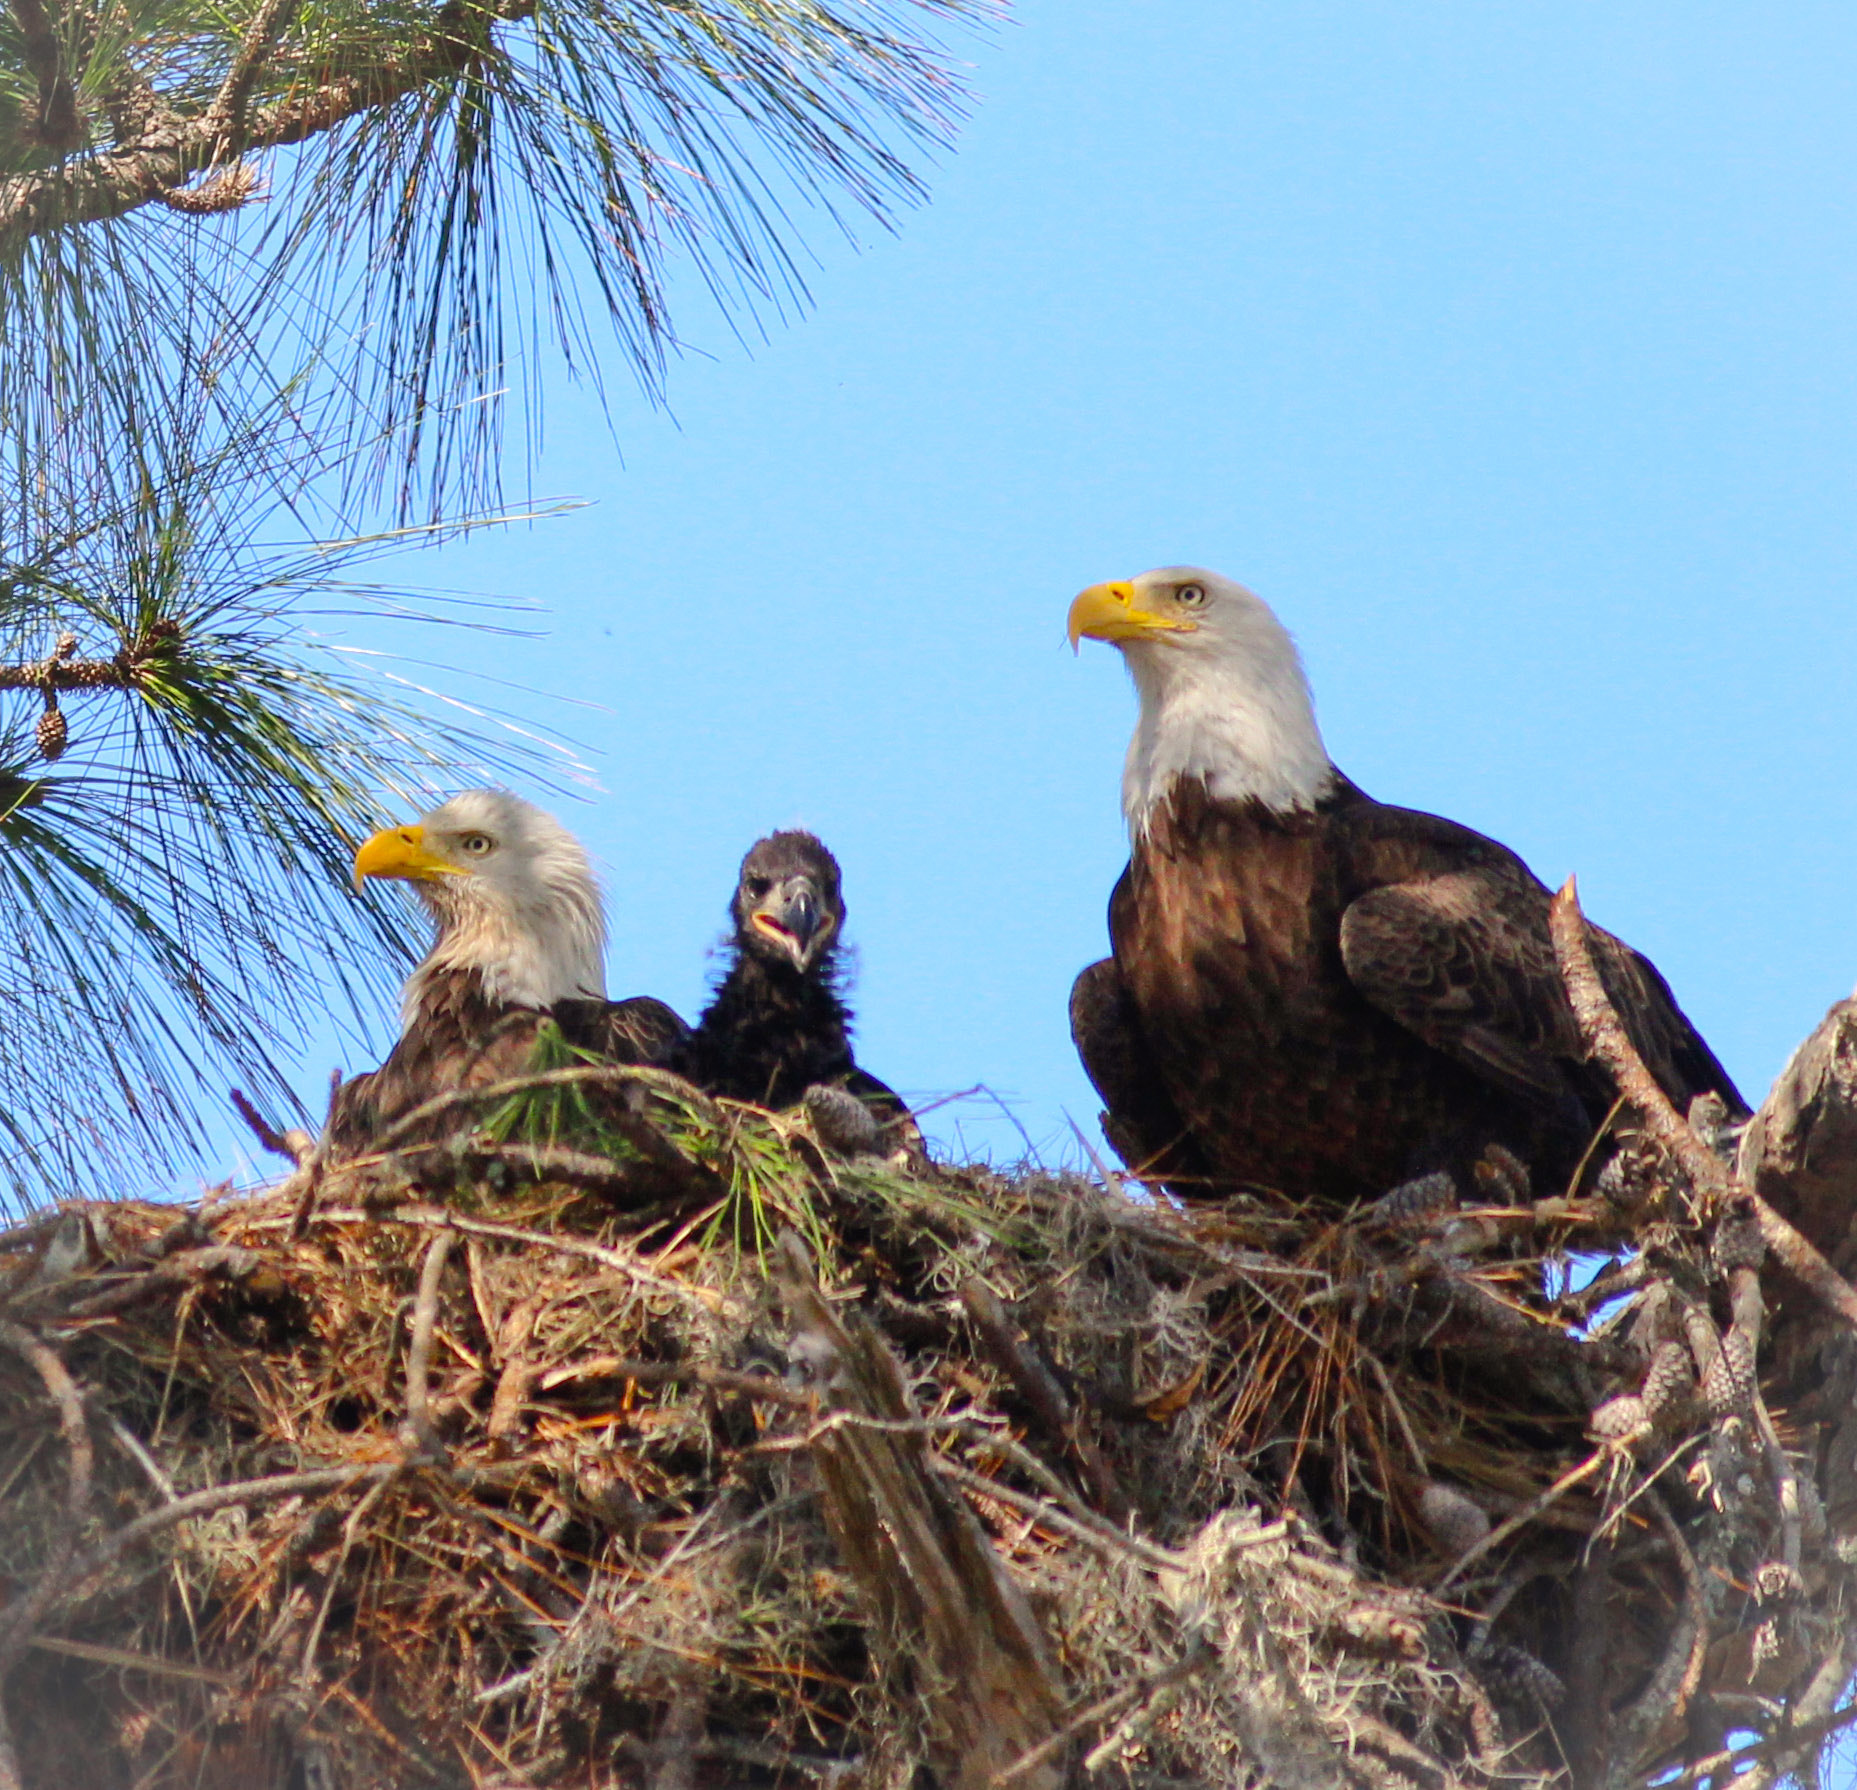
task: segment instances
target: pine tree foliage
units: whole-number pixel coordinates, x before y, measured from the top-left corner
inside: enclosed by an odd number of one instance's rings
[[[304,632],[318,606],[352,601],[354,562],[485,511],[499,486],[505,391],[522,392],[525,425],[538,421],[527,376],[546,343],[597,385],[610,346],[653,394],[673,345],[666,280],[694,271],[724,312],[744,320],[802,299],[794,203],[880,220],[919,191],[918,161],[947,135],[960,90],[933,30],[988,8],[984,0],[0,0],[0,906],[13,972],[0,989],[0,1185],[17,1197],[106,1189],[191,1158],[205,1141],[200,1106],[236,1079],[276,1114],[292,1110],[283,1064],[306,1018],[343,1003],[373,1011],[404,940],[346,886],[352,838],[419,791],[486,779],[509,754],[479,720],[451,726]],[[383,497],[413,527],[365,538]],[[364,535],[338,552],[313,546],[315,534]]]
[[[334,1007],[374,1016],[409,948],[394,914],[351,893],[348,864],[355,840],[436,783],[496,775],[527,756],[520,742],[486,752],[485,728],[438,721],[407,690],[308,631],[319,615],[365,607],[381,596],[359,577],[365,561],[406,537],[317,545],[286,498],[301,440],[255,428],[217,441],[199,424],[174,433],[197,450],[134,486],[79,494],[44,488],[0,564],[0,922],[11,966],[0,992],[0,1184],[17,1199],[106,1189],[194,1159],[208,1139],[199,1114],[224,1107],[227,1083],[241,1083],[274,1112],[299,1112],[285,1070],[304,1026]]]
[[[158,423],[168,392],[203,360],[248,394],[264,390],[268,368],[319,354],[357,433],[374,445],[367,486],[410,503],[481,499],[496,478],[502,399],[547,339],[595,383],[608,339],[651,390],[674,339],[664,285],[672,265],[694,269],[726,312],[781,307],[802,295],[791,210],[795,198],[879,219],[920,190],[911,156],[944,140],[960,96],[944,55],[923,38],[937,22],[986,8],[980,0],[407,0],[10,0],[0,14],[0,338],[0,430],[25,468],[69,447],[74,426],[96,443]]]

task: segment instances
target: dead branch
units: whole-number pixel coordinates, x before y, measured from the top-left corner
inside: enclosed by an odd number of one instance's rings
[[[154,1298],[176,1287],[196,1284],[210,1278],[239,1279],[251,1272],[257,1263],[251,1251],[236,1245],[218,1244],[200,1248],[179,1250],[145,1267],[128,1269],[96,1276],[99,1291],[64,1305],[61,1314],[66,1321],[85,1321],[118,1314],[141,1302]]]
[[[1581,1033],[1592,1053],[1604,1064],[1648,1132],[1670,1152],[1713,1212],[1738,1186],[1723,1163],[1679,1115],[1645,1067],[1606,994],[1593,962],[1572,876],[1551,902],[1550,921],[1556,954]],[[1741,1188],[1755,1203],[1763,1238],[1779,1260],[1828,1307],[1857,1329],[1857,1293],[1830,1265],[1816,1247],[1752,1189]]]
[[[271,1125],[239,1088],[234,1088],[229,1091],[230,1100],[241,1119],[253,1133],[262,1148],[302,1168],[314,1146],[308,1135],[300,1130],[280,1131]]]
[[[1217,1652],[1201,1636],[1176,1662],[1158,1672],[1149,1674],[1078,1711],[1041,1746],[1002,1769],[992,1780],[992,1790],[1003,1790],[1029,1772],[1058,1759],[1071,1742],[1090,1730],[1138,1706],[1145,1706],[1160,1693],[1179,1686],[1217,1662]],[[1128,1737],[1120,1726],[1099,1751],[1107,1751],[1109,1758],[1123,1747]],[[1093,1772],[1108,1760],[1098,1760],[1094,1753],[1084,1759],[1085,1772]]]
[[[1556,1726],[1574,1785],[1592,1784],[1604,1754],[1610,1602],[1614,1548],[1608,1536],[1596,1536],[1586,1553],[1574,1589],[1573,1640],[1567,1675],[1567,1698],[1563,1709],[1556,1712]]]
[[[1024,1494],[949,1460],[938,1458],[931,1463],[934,1471],[985,1499],[992,1500],[1034,1517],[1039,1523],[1114,1556],[1133,1559],[1155,1570],[1180,1571],[1188,1564],[1183,1556],[1116,1528],[1098,1519],[1087,1520],[1081,1515],[1068,1512],[1046,1500]],[[1280,1527],[1268,1533],[1260,1529],[1257,1538],[1260,1542],[1280,1538]]]
[[[416,1298],[406,1368],[407,1427],[414,1450],[429,1460],[443,1460],[446,1451],[431,1419],[428,1385],[432,1344],[441,1279],[456,1234],[448,1229],[440,1231],[427,1248]]]
[[[848,1428],[820,1440],[815,1449],[829,1523],[853,1577],[879,1619],[885,1645],[917,1658],[939,1687],[928,1712],[938,1738],[938,1776],[957,1790],[980,1790],[1008,1765],[1043,1745],[1062,1725],[1064,1696],[1039,1623],[971,1514],[938,1483],[923,1439]],[[782,1288],[801,1357],[810,1362],[831,1403],[891,1421],[915,1419],[901,1370],[869,1325],[847,1330],[818,1293],[803,1247],[790,1232],[781,1240]],[[1023,1774],[1030,1790],[1057,1790],[1061,1776],[1048,1765]]]
[[[396,1162],[406,1166],[411,1177],[428,1187],[450,1186],[480,1178],[486,1168],[499,1164],[535,1181],[556,1181],[627,1204],[637,1202],[638,1177],[622,1163],[567,1147],[458,1139],[451,1142],[410,1146],[387,1155],[369,1157],[366,1162]],[[701,1198],[720,1197],[726,1190],[696,1164],[691,1164],[653,1128],[646,1125],[690,1180],[702,1173]]]
[[[57,1589],[78,1547],[82,1527],[89,1514],[95,1457],[79,1390],[60,1356],[47,1343],[19,1325],[0,1320],[0,1342],[30,1364],[57,1410],[67,1454],[67,1500],[57,1541],[30,1590],[0,1613],[0,1685],[56,1596]]]
[[[421,1228],[448,1228],[469,1234],[560,1252],[601,1263],[646,1289],[694,1305],[721,1317],[740,1315],[738,1302],[714,1291],[652,1272],[629,1254],[568,1233],[553,1233],[468,1217],[440,1208],[405,1207],[376,1211],[348,1208],[324,1208],[313,1215],[318,1224],[390,1224]]]
[[[400,1470],[397,1463],[382,1466],[334,1468],[231,1483],[202,1490],[166,1504],[110,1533],[75,1560],[50,1561],[17,1607],[11,1611],[6,1644],[10,1646],[16,1637],[22,1646],[41,1619],[57,1607],[76,1608],[90,1596],[92,1582],[124,1552],[180,1524],[232,1506],[258,1505],[317,1492],[375,1483]]]
[[[1037,1351],[1015,1334],[1015,1328],[992,1290],[976,1277],[969,1277],[960,1287],[960,1298],[989,1356],[1008,1375],[1052,1441],[1073,1455],[1083,1472],[1096,1508],[1115,1519],[1127,1515],[1128,1498],[1063,1388]]]
[[[1617,1722],[1618,1743],[1612,1763],[1611,1783],[1623,1790],[1635,1777],[1666,1725],[1680,1721],[1699,1683],[1709,1641],[1706,1598],[1701,1571],[1679,1527],[1659,1493],[1647,1487],[1644,1498],[1662,1530],[1679,1567],[1683,1584],[1683,1610],[1651,1680],[1634,1704]]]
[[[1548,1488],[1490,1531],[1455,1560],[1437,1584],[1434,1590],[1440,1595],[1453,1583],[1462,1578],[1471,1565],[1536,1519],[1569,1490],[1594,1474],[1607,1460],[1609,1451],[1603,1448],[1558,1477]]]
[[[323,1594],[303,1645],[298,1668],[299,1686],[306,1689],[314,1682],[315,1657],[348,1560],[353,1551],[362,1526],[407,1467],[405,1461],[397,1461],[374,1476],[366,1491],[349,1512],[343,1523],[341,1544],[336,1560],[328,1571]]]
[[[1826,1255],[1836,1261],[1849,1242],[1853,1215],[1857,1210],[1857,999],[1838,1001],[1811,1035],[1794,1052],[1742,1136],[1737,1157],[1739,1177]]]
[[[339,1068],[331,1070],[324,1125],[306,1161],[299,1165],[296,1178],[302,1182],[293,1202],[287,1237],[294,1242],[302,1236],[320,1194],[328,1167],[328,1115],[332,1113],[343,1083],[341,1072]]]
[[[1659,1780],[1658,1790],[1681,1790],[1709,1779],[1721,1783],[1724,1773],[1750,1766],[1774,1767],[1782,1756],[1789,1751],[1801,1754],[1857,1723],[1857,1703],[1852,1703],[1833,1714],[1805,1724],[1789,1725],[1784,1732],[1733,1748],[1726,1748],[1692,1763],[1676,1775]],[[1750,1790],[1747,1780],[1739,1775],[1722,1786],[1725,1790]]]
[[[1550,904],[1550,931],[1559,967],[1579,1029],[1590,1053],[1606,1067],[1622,1095],[1650,1134],[1664,1147],[1711,1206],[1728,1192],[1729,1177],[1722,1163],[1679,1114],[1643,1062],[1605,990],[1592,956],[1586,921],[1578,903],[1576,878],[1570,876]]]

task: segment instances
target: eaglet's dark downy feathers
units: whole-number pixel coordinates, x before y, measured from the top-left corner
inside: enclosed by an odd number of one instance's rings
[[[840,1149],[920,1149],[920,1134],[905,1104],[889,1087],[856,1064],[851,1044],[851,1016],[844,998],[840,952],[845,911],[840,868],[832,853],[808,831],[779,831],[757,842],[744,858],[730,910],[732,928],[726,972],[675,1066],[707,1092],[778,1109],[804,1102],[817,1130]]]
[[[1466,1191],[1468,1170],[1492,1144],[1505,1147],[1557,1192],[1576,1171],[1613,1101],[1608,1079],[1587,1061],[1549,941],[1549,893],[1512,851],[1454,822],[1372,801],[1328,760],[1295,645],[1268,606],[1233,581],[1187,566],[1088,589],[1071,606],[1069,636],[1107,640],[1122,650],[1141,704],[1122,789],[1133,852],[1109,904],[1113,956],[1084,970],[1072,991],[1072,1035],[1103,1102],[1109,1139],[1132,1168],[1190,1194],[1245,1185],[1346,1203],[1373,1197],[1416,1175],[1445,1170]],[[1714,1091],[1737,1116],[1747,1108],[1649,960],[1596,928],[1592,945],[1602,978],[1646,1064],[1680,1111],[1694,1095]]]
[[[553,1020],[570,1045],[620,1064],[661,1064],[684,1045],[689,1029],[668,1005],[647,997],[609,1003],[604,996],[604,917],[599,887],[581,843],[551,816],[508,791],[481,789],[460,793],[411,825],[383,830],[364,842],[354,860],[357,886],[370,877],[409,881],[436,925],[435,943],[404,985],[402,1034],[381,1068],[343,1083],[332,1102],[324,1148],[333,1160],[365,1153],[397,1122],[437,1095],[503,1082],[530,1069],[544,1025]],[[444,1135],[461,1123],[456,1113],[437,1120],[435,1135]]]

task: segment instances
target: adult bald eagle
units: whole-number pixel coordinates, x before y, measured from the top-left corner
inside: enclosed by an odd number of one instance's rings
[[[730,910],[732,925],[728,968],[676,1065],[706,1091],[779,1109],[807,1100],[815,1119],[834,1132],[831,1141],[873,1148],[920,1145],[920,1136],[904,1103],[889,1087],[856,1064],[850,1040],[851,1016],[844,999],[840,945],[845,912],[840,868],[832,853],[809,831],[778,831],[758,841],[744,856]],[[859,1137],[855,1110],[819,1090],[848,1092],[880,1126]]]
[[[408,826],[385,829],[365,841],[354,858],[357,887],[370,877],[409,880],[438,928],[434,945],[404,985],[401,1036],[381,1068],[343,1083],[332,1102],[325,1145],[335,1159],[366,1151],[388,1126],[438,1094],[507,1080],[529,1068],[543,1021],[553,1019],[571,1043],[620,1063],[659,1063],[683,1045],[689,1030],[668,1005],[646,997],[611,1003],[604,998],[604,918],[600,892],[584,848],[554,817],[507,791],[482,788],[461,793]]]
[[[1576,1170],[1613,1098],[1603,1074],[1588,1067],[1550,943],[1547,890],[1511,851],[1461,825],[1370,799],[1329,761],[1295,645],[1272,611],[1248,589],[1206,570],[1176,566],[1084,590],[1069,610],[1069,635],[1116,644],[1136,683],[1140,709],[1122,784],[1133,854],[1109,902],[1113,955],[1079,975],[1071,999],[1073,1036],[1125,1161],[1184,1190],[1245,1184],[1350,1203],[1433,1169],[1461,1174],[1491,1143],[1506,1146],[1557,1190]],[[1709,1089],[1742,1114],[1746,1105],[1651,963],[1615,938],[1595,931],[1594,952],[1607,988],[1649,1068],[1678,1106]]]

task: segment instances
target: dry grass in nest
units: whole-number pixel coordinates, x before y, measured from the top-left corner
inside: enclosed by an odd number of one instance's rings
[[[1790,1413],[1807,1388],[1767,1376],[1756,1399],[1679,1352],[1735,1348],[1734,1271],[1669,1174],[1651,1173],[1629,1224],[1605,1201],[1519,1200],[1475,1211],[1339,1216],[1243,1199],[1182,1211],[1077,1177],[831,1159],[799,1124],[638,1075],[617,1119],[586,1103],[510,1112],[448,1151],[424,1147],[201,1207],[75,1204],[0,1238],[0,1458],[4,1771],[22,1786],[477,1786],[1022,1785],[1536,1786],[1629,1783],[1834,1714],[1852,1665],[1846,1562],[1857,1555],[1857,1485],[1839,1477],[1828,1416]],[[1832,1335],[1786,1354],[1821,1405],[1835,1369],[1849,1406],[1857,1349]],[[1556,1265],[1580,1249],[1609,1256],[1623,1307],[1567,1289]]]

